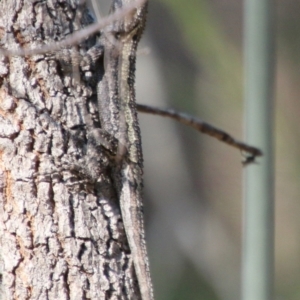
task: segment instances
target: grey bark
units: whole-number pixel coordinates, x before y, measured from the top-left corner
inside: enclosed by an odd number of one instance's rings
[[[125,234],[119,208],[109,170],[110,161],[104,150],[90,142],[94,129],[99,127],[96,99],[96,89],[92,74],[89,70],[84,74],[58,59],[56,53],[26,57],[0,57],[0,267],[2,274],[1,300],[20,299],[140,299],[132,261]],[[9,49],[16,49],[20,47],[37,47],[61,39],[91,22],[91,18],[84,6],[78,7],[76,0],[50,0],[44,1],[0,0],[0,46]],[[72,53],[84,54],[95,41],[91,38],[75,48],[69,49]],[[88,169],[90,176],[85,175],[84,169]],[[92,180],[97,175],[98,181]]]

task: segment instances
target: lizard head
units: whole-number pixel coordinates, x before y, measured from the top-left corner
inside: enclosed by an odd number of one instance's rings
[[[145,26],[145,17],[147,10],[148,0],[113,0],[112,11],[123,9],[127,7],[130,9],[127,15],[119,21],[115,22],[113,31],[119,36],[126,35],[131,33],[135,36],[140,37],[142,33]]]

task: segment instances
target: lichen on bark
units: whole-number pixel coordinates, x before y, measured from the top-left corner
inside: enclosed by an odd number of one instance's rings
[[[101,147],[89,147],[89,134],[100,125],[97,115],[96,89],[94,80],[74,66],[69,67],[60,60],[56,53],[49,53],[42,55],[0,57],[0,64],[0,260],[2,276],[1,300],[20,299],[140,299],[132,261],[123,226],[118,203],[109,170],[109,159]],[[27,1],[17,0],[1,0],[0,5],[0,47],[12,50],[22,47],[36,47],[62,40],[66,36],[90,23],[92,19],[84,5],[78,6],[78,1],[68,0]],[[83,55],[95,41],[93,37],[67,50]],[[97,175],[99,179],[95,182],[78,170],[77,166],[90,167],[90,172]]]

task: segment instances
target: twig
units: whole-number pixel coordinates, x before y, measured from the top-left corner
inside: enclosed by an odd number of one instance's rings
[[[173,109],[163,109],[146,105],[137,104],[137,108],[139,112],[149,113],[168,117],[174,119],[179,122],[186,125],[191,127],[201,132],[211,136],[229,145],[251,154],[251,162],[255,162],[255,157],[262,156],[263,154],[261,150],[255,147],[253,147],[247,144],[237,140],[229,134],[224,131],[205,122],[198,118],[193,117],[185,113],[178,112]],[[248,164],[248,160],[250,162],[249,158],[246,158]]]
[[[0,48],[0,54],[6,56],[21,56],[32,55],[43,54],[60,50],[69,46],[75,45],[89,36],[95,33],[114,22],[117,21],[131,13],[137,7],[142,5],[146,0],[136,0],[133,4],[124,6],[122,9],[117,10],[112,14],[107,17],[103,18],[99,21],[66,37],[66,38],[61,41],[52,43],[33,49],[27,49],[9,50]]]

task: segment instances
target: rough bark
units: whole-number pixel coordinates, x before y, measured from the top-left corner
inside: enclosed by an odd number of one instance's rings
[[[132,261],[125,234],[118,204],[109,171],[109,160],[105,152],[99,147],[89,145],[89,137],[92,131],[99,126],[96,101],[96,88],[91,73],[83,74],[73,66],[69,67],[58,59],[56,53],[26,57],[0,57],[0,64],[0,260],[2,275],[1,300],[20,299],[140,299]],[[20,47],[38,47],[44,44],[63,39],[67,35],[87,25],[91,20],[85,8],[77,6],[77,0],[50,0],[44,1],[0,0],[0,46],[9,49],[16,49]],[[83,54],[95,41],[91,38],[78,46],[74,51]],[[96,183],[80,169],[86,167],[100,178]]]

